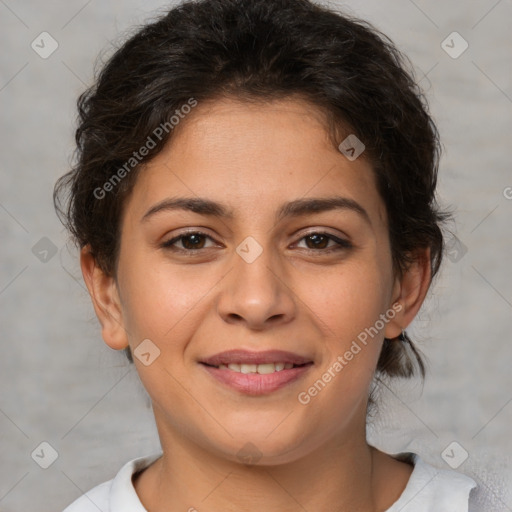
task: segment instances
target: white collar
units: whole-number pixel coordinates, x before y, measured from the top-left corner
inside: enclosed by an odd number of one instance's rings
[[[439,469],[423,461],[419,455],[411,452],[406,452],[390,455],[395,458],[400,459],[411,458],[414,467],[406,487],[398,499],[386,512],[467,512],[468,508],[470,491],[477,486],[474,480],[468,476],[450,469]]]
[[[132,512],[148,512],[141,503],[133,485],[132,478],[134,474],[149,466],[153,462],[162,456],[162,453],[155,454],[138,458],[130,461],[123,466],[112,481],[110,490],[109,501],[109,510],[113,512],[129,511]]]

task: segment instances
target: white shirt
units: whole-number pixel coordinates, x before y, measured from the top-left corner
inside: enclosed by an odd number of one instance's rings
[[[410,456],[414,467],[406,487],[397,501],[384,512],[468,512],[470,492],[476,485],[475,481],[467,476],[449,469],[439,469],[423,461],[417,454],[411,453],[393,454],[396,459]],[[114,478],[95,487],[80,497],[62,512],[147,512],[139,500],[132,482],[132,476],[148,466],[162,455],[161,453],[132,460],[123,466]]]

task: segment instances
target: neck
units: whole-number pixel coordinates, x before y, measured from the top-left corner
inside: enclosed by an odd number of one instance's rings
[[[333,437],[308,454],[285,464],[249,465],[234,461],[205,449],[175,430],[166,429],[156,409],[155,414],[164,455],[134,479],[135,490],[146,509],[156,512],[172,510],[222,512],[240,511],[301,512],[312,510],[318,512],[359,511],[370,512],[387,509],[396,500],[406,484],[412,468],[405,469],[403,464],[392,459],[367,444],[364,425],[355,432],[343,432],[343,437]],[[394,482],[389,470],[397,477]]]

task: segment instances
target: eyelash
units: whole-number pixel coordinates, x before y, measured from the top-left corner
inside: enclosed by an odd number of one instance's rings
[[[329,254],[336,251],[345,250],[353,248],[353,244],[347,240],[341,239],[329,233],[320,231],[314,231],[304,235],[299,241],[314,235],[321,235],[335,242],[337,246],[324,249],[312,249],[306,248],[306,251],[313,253],[318,253]],[[201,250],[208,248],[190,249],[185,249],[174,247],[174,244],[181,239],[194,235],[200,235],[213,240],[213,238],[207,234],[200,231],[189,231],[191,232],[184,233],[169,240],[161,244],[161,247],[172,251],[192,256],[198,255]]]

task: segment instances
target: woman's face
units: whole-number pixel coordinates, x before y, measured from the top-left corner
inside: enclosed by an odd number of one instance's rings
[[[332,145],[314,107],[301,101],[283,100],[268,104],[253,105],[228,99],[198,106],[177,127],[172,142],[139,174],[134,190],[125,206],[116,286],[124,330],[105,340],[117,349],[129,342],[139,375],[152,401],[160,435],[178,433],[205,449],[232,460],[262,457],[260,463],[281,464],[308,454],[328,440],[343,440],[364,429],[367,397],[384,336],[393,338],[399,334],[400,284],[393,276],[385,206],[377,191],[373,171],[363,155],[352,161]],[[204,361],[234,363],[234,369],[208,367]],[[306,366],[280,369],[287,359]],[[260,361],[276,365],[236,367]],[[232,350],[243,351],[211,360],[218,354]],[[284,351],[291,354],[262,354],[267,351]],[[180,199],[182,207],[172,207],[171,202]],[[200,212],[199,202],[210,205]]]

